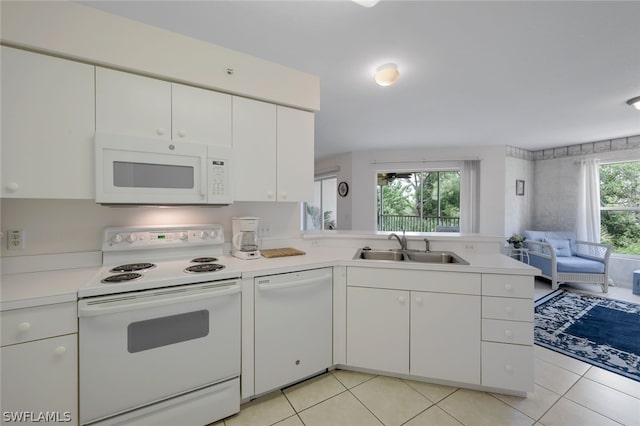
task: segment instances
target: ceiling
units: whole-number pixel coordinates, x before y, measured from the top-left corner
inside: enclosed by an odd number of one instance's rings
[[[510,145],[533,150],[640,134],[640,113],[624,103],[640,93],[640,2],[592,1],[497,1],[409,1],[383,0],[372,8],[365,8],[348,1],[90,1],[83,4],[248,54],[321,77],[321,108],[316,117],[316,158],[365,149],[492,145]],[[386,62],[397,63],[401,76],[394,86],[380,87],[373,82],[374,68]]]

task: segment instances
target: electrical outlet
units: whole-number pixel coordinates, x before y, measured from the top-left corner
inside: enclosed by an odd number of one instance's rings
[[[8,250],[20,250],[26,248],[26,244],[25,231],[23,230],[8,230],[7,233],[7,246]]]

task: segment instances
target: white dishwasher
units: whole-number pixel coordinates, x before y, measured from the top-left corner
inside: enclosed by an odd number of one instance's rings
[[[260,394],[306,378],[327,368],[332,365],[332,268],[317,269],[283,274],[257,277],[254,279],[255,291],[255,393]]]

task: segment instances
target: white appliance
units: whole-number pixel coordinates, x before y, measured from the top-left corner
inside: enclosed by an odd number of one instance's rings
[[[239,381],[240,367],[241,294],[240,273],[226,266],[223,255],[224,233],[220,225],[195,225],[191,226],[106,228],[103,239],[103,266],[90,282],[78,291],[80,418],[81,425],[202,425],[214,422],[239,411],[240,397]]]
[[[103,204],[146,204],[157,205],[232,204],[231,169],[232,147],[185,142],[179,142],[124,135],[95,133],[95,168],[96,202]]]
[[[232,220],[232,255],[241,259],[256,259],[261,257],[260,251],[258,249],[258,227],[259,219],[255,217],[234,217]]]
[[[255,393],[259,394],[276,389],[321,372],[332,365],[332,267],[312,270],[254,278],[255,290]]]

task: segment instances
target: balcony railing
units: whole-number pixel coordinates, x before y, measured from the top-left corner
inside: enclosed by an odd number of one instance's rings
[[[455,232],[459,231],[459,217],[452,217],[432,216],[423,218],[419,216],[387,215],[378,215],[378,231],[397,231],[404,230],[408,232],[435,232],[444,231]]]

